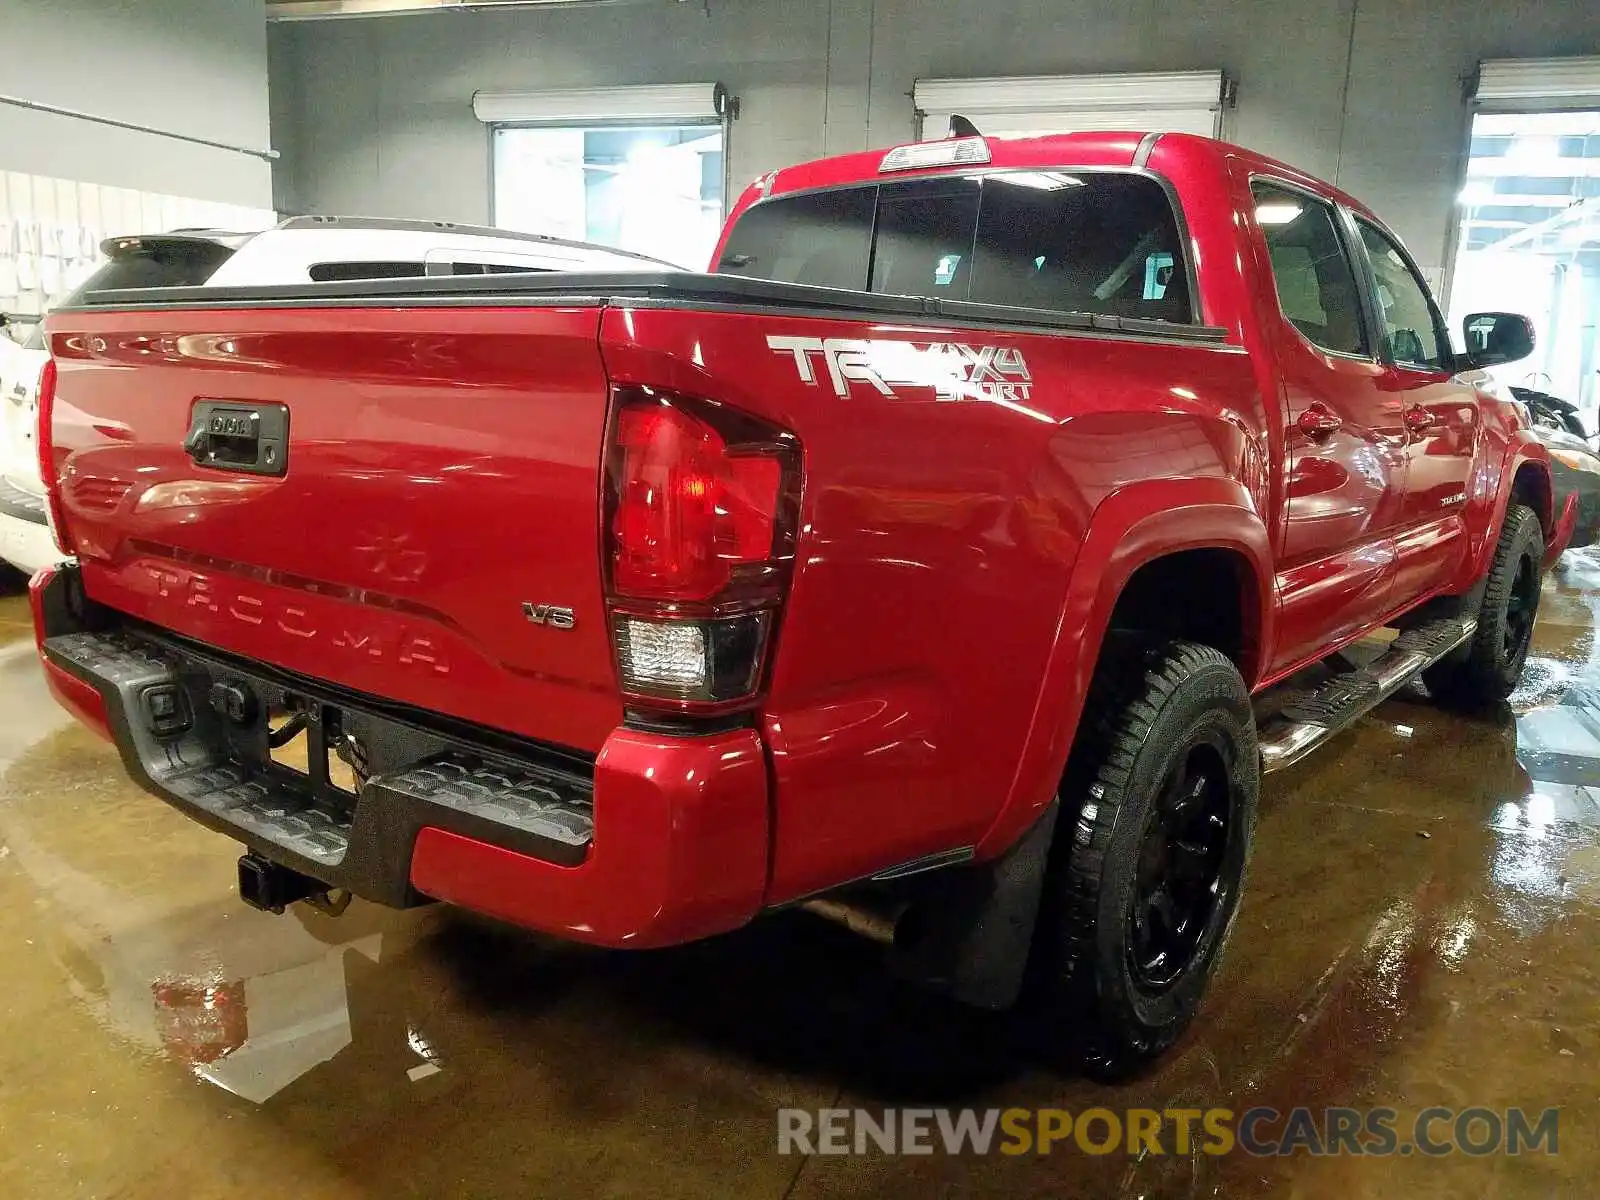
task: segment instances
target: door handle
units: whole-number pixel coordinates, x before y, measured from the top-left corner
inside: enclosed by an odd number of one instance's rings
[[[284,404],[201,400],[195,403],[190,427],[183,441],[183,448],[196,465],[240,473],[279,476],[285,475],[288,446],[288,409]]]
[[[1418,406],[1413,406],[1407,410],[1404,416],[1404,421],[1407,431],[1415,434],[1424,432],[1436,424],[1436,418],[1432,412],[1425,408]]]
[[[1320,441],[1329,437],[1342,427],[1342,419],[1320,402],[1313,402],[1302,412],[1297,420],[1297,426],[1303,435],[1314,441]]]

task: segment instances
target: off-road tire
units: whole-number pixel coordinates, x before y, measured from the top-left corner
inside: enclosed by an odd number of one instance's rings
[[[1248,690],[1231,660],[1212,647],[1180,641],[1145,643],[1113,636],[1102,655],[1063,782],[1060,814],[1030,966],[1029,991],[1025,999],[1030,1022],[1050,1050],[1097,1075],[1119,1077],[1156,1058],[1173,1044],[1194,1017],[1232,925],[1244,879],[1259,793],[1259,755]],[[1132,925],[1147,840],[1163,805],[1162,792],[1178,766],[1202,759],[1212,762],[1232,805],[1217,878],[1217,897],[1184,972],[1156,991],[1142,984],[1132,956],[1141,935]]]
[[[1434,698],[1446,706],[1464,708],[1484,707],[1505,700],[1517,686],[1525,664],[1539,601],[1544,542],[1540,522],[1532,509],[1522,504],[1509,505],[1476,616],[1477,629],[1465,648],[1424,671],[1423,679]]]

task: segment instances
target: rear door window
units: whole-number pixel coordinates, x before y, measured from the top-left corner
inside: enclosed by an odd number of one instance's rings
[[[1336,226],[1333,207],[1301,192],[1258,181],[1252,184],[1256,223],[1264,241],[1282,315],[1306,339],[1323,350],[1356,356],[1367,356],[1368,348],[1354,266]]]
[[[1177,218],[1165,188],[1147,175],[1098,171],[1015,171],[961,177],[949,176],[783,196],[754,205],[735,225],[717,270],[725,273],[894,294],[1180,322],[1195,320]]]

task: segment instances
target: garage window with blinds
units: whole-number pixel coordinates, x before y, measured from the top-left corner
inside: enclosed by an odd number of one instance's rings
[[[1186,133],[1222,137],[1224,108],[1229,96],[1229,84],[1221,70],[1185,72],[917,80],[912,91],[921,140],[940,139],[948,134],[951,115],[959,114],[971,120],[983,134],[994,136],[1027,136],[1100,130],[1127,130]]]
[[[1474,109],[1465,174],[1457,199],[1457,238],[1449,292],[1452,328],[1469,312],[1515,310],[1530,316],[1536,331],[1536,350],[1529,359],[1494,370],[1502,382],[1548,392],[1577,405],[1590,435],[1600,432],[1600,56],[1553,59],[1486,61],[1480,65],[1473,97]]]
[[[103,240],[117,236],[158,233],[180,228],[208,228],[250,233],[270,227],[277,218],[270,210],[179,196],[156,194],[82,181],[0,171],[0,312],[9,319],[4,335],[19,340],[32,336],[37,319],[92,272],[103,260],[99,247]]]
[[[724,214],[726,144],[733,103],[720,84],[674,85],[475,94],[474,111],[491,130],[493,183],[492,222],[500,228],[587,241],[644,254],[695,269],[704,269],[714,248]]]

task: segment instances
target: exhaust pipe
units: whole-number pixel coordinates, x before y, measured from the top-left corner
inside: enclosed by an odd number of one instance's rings
[[[815,898],[799,904],[803,910],[847,928],[857,935],[884,946],[893,946],[898,915],[877,910],[862,904],[836,898]]]
[[[239,893],[244,902],[257,909],[281,915],[290,903],[328,894],[328,886],[322,882],[254,854],[246,854],[238,860]]]

